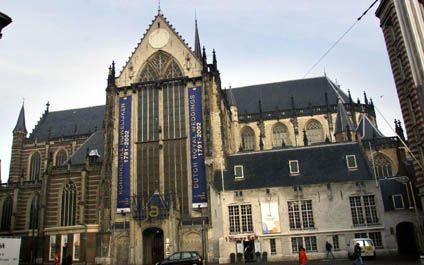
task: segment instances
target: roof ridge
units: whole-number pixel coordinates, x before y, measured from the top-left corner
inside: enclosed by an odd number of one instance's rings
[[[97,105],[93,106],[85,107],[75,108],[69,109],[59,110],[53,111],[49,111],[49,113],[56,113],[70,111],[76,110],[80,110],[94,108],[100,107],[104,107],[107,105]]]
[[[265,83],[263,83],[251,85],[237,87],[233,87],[224,89],[225,90],[239,89],[242,88],[258,86],[265,85],[277,84],[293,82],[300,81],[304,81],[314,79],[322,79],[326,77],[324,76],[316,76],[318,77],[303,78],[295,79],[280,81]]]

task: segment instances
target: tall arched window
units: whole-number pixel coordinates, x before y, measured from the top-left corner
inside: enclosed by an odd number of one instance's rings
[[[56,155],[56,166],[59,166],[64,165],[64,164],[67,159],[67,154],[65,150],[63,149],[62,149],[58,151]]]
[[[68,183],[67,183],[63,189],[62,193],[61,212],[61,226],[70,226],[75,225],[76,221],[76,187],[74,183],[70,182]]]
[[[41,156],[39,152],[36,152],[32,154],[30,161],[30,169],[29,174],[30,180],[38,180],[40,175],[41,169]]]
[[[290,145],[289,135],[287,127],[283,124],[282,123],[278,123],[273,127],[272,134],[272,147],[275,148],[281,147],[284,145]]]
[[[309,121],[306,126],[306,135],[308,139],[308,143],[310,144],[319,143],[324,141],[323,131],[322,126],[320,122],[314,119],[313,119]]]
[[[389,177],[393,176],[392,168],[392,164],[390,159],[386,156],[383,154],[379,153],[374,156],[374,162],[375,170],[377,177]]]
[[[31,203],[29,215],[29,229],[37,229],[38,227],[38,222],[39,214],[38,216],[39,208],[39,196],[36,194],[33,198]]]
[[[12,212],[13,206],[13,200],[11,195],[8,195],[5,200],[3,204],[2,211],[1,227],[1,231],[10,231],[11,227]]]
[[[242,149],[245,150],[254,150],[255,148],[255,137],[253,129],[252,129],[249,127],[245,127],[242,131]]]

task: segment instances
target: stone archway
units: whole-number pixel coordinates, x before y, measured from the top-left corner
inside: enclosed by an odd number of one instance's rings
[[[164,259],[164,239],[163,230],[159,228],[153,227],[152,228],[148,228],[143,231],[143,264],[146,265],[155,264],[155,263]]]
[[[418,252],[417,247],[415,235],[415,231],[413,223],[409,222],[400,222],[396,227],[396,236],[398,247],[398,251],[399,255],[408,256],[416,256]]]

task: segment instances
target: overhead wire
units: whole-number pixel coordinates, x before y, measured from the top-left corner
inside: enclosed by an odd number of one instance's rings
[[[358,17],[354,23],[334,42],[326,51],[317,61],[306,73],[303,77],[304,78],[324,59],[333,49],[356,25],[368,12],[378,1],[379,0],[375,0],[362,14],[362,15]]]

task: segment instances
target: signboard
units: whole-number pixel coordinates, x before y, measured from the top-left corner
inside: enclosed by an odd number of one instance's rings
[[[126,212],[130,212],[130,163],[131,147],[130,143],[131,135],[131,116],[132,96],[128,96],[124,97],[119,97],[119,115],[118,119],[119,123],[118,146],[118,164],[117,203],[117,212],[120,213]]]
[[[262,230],[263,234],[269,234],[280,233],[280,225],[279,218],[278,203],[276,202],[262,202],[261,204],[262,226]]]
[[[203,131],[202,104],[202,91],[201,87],[195,87],[193,88],[189,88],[188,95],[189,105],[190,137],[190,152],[191,162],[192,184],[192,204],[193,208],[200,208],[207,207],[206,181],[205,170],[204,152]]]
[[[0,265],[18,265],[19,263],[20,247],[21,243],[21,239],[19,238],[0,238]]]

